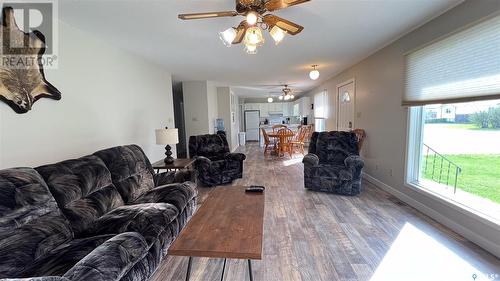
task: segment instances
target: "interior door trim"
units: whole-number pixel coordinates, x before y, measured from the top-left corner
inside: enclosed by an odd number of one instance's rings
[[[336,115],[335,119],[336,127],[337,132],[339,128],[339,118],[340,105],[338,101],[339,99],[339,89],[344,86],[349,85],[347,84],[353,83],[353,87],[354,91],[353,96],[353,119],[352,129],[356,128],[356,100],[357,93],[356,95],[357,90],[356,85],[356,81],[354,77],[336,85],[335,99],[336,109],[335,115]]]

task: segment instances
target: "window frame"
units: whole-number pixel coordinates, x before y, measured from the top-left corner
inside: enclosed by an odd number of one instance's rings
[[[424,106],[417,106],[415,107],[409,107],[407,117],[407,134],[404,183],[405,187],[410,189],[439,202],[457,211],[462,214],[470,217],[500,231],[500,218],[494,218],[462,203],[454,200],[449,197],[432,190],[432,187],[427,186],[420,182],[420,172],[422,165],[421,161],[422,157],[423,132],[425,120],[424,117]]]

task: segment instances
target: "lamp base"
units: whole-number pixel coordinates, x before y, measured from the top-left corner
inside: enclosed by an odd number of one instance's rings
[[[170,164],[174,163],[175,159],[171,156],[172,154],[171,150],[171,146],[169,145],[168,144],[165,148],[166,151],[165,154],[167,156],[164,160],[165,165],[166,164]]]

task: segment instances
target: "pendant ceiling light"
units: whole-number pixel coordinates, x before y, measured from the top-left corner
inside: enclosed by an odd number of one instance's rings
[[[272,103],[274,101],[272,97],[268,97],[268,100],[267,98],[268,103]]]
[[[315,68],[319,65],[312,65],[313,68],[314,69],[310,71],[309,75],[310,79],[315,80],[317,80],[319,78],[320,74],[320,72]]]

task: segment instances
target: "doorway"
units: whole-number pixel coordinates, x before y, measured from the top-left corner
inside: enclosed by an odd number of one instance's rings
[[[354,79],[352,79],[338,85],[337,86],[337,99],[336,97],[337,105],[337,131],[350,131],[354,129],[355,113],[355,83]]]
[[[184,107],[183,96],[182,83],[178,82],[173,84],[173,98],[174,114],[175,128],[178,128],[179,143],[176,145],[177,153],[177,158],[187,158],[187,152],[186,135],[184,113]]]

